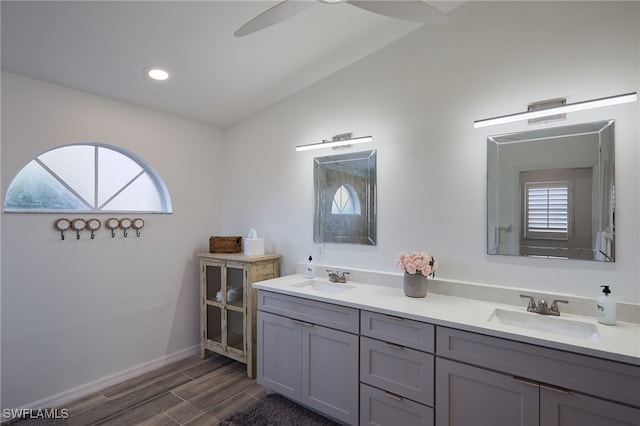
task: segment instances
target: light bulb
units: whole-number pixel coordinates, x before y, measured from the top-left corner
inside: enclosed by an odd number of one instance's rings
[[[154,67],[150,67],[145,69],[145,75],[150,78],[154,80],[161,81],[167,80],[170,76],[168,70],[164,69],[165,68]]]

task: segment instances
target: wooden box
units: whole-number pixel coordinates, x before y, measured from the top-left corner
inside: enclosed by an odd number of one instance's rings
[[[209,240],[209,253],[238,253],[242,252],[242,236],[211,236]]]

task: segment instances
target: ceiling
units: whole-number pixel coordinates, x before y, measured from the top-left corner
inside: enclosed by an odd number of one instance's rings
[[[279,2],[275,1],[1,1],[1,65],[5,71],[212,124],[220,128],[226,128],[270,105],[420,28],[423,24],[378,15],[345,3],[333,4],[317,3],[297,15],[261,31],[240,38],[234,37],[233,32],[252,18]],[[147,66],[162,66],[171,70],[172,78],[163,82],[151,81],[142,74]],[[446,13],[463,3],[459,1],[428,2]]]

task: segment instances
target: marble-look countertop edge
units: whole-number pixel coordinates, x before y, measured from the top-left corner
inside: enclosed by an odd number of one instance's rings
[[[640,325],[620,322],[615,326],[600,325],[594,318],[565,314],[566,318],[595,324],[601,337],[599,342],[563,336],[543,331],[537,331],[489,322],[489,318],[495,308],[518,311],[516,307],[493,302],[479,301],[453,296],[437,294],[429,294],[424,298],[411,298],[404,296],[401,288],[388,287],[349,281],[348,285],[356,287],[348,291],[332,294],[315,291],[309,288],[301,288],[292,286],[307,280],[302,274],[296,274],[254,283],[254,288],[365,310],[411,319],[432,324],[486,335],[600,358],[640,366]]]

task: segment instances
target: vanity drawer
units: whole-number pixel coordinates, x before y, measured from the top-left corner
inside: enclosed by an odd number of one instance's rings
[[[360,384],[360,425],[375,425],[386,426],[409,425],[430,426],[434,426],[434,412],[433,408],[420,404],[397,395],[374,388],[365,384]]]
[[[437,356],[467,363],[547,384],[640,407],[640,366],[636,366],[524,343],[443,327],[437,327]]]
[[[360,381],[423,404],[432,406],[434,401],[434,355],[361,336],[360,341]]]
[[[332,304],[298,297],[280,294],[262,290],[258,291],[258,309],[262,311],[268,312],[311,323],[324,326],[331,328],[356,334],[359,332],[359,317],[357,309]]]
[[[417,321],[363,310],[361,313],[361,334],[374,338],[397,344],[403,346],[428,352],[434,353],[435,328],[433,325]]]

